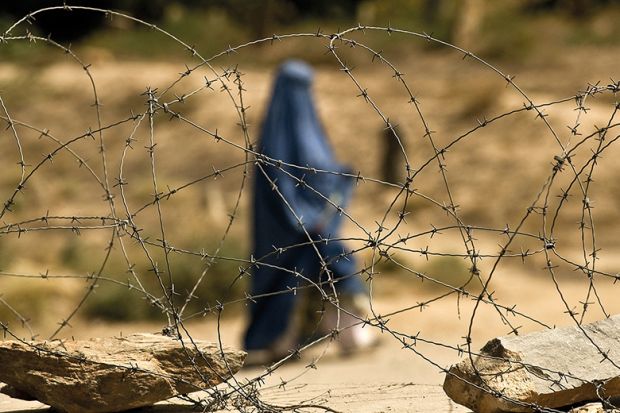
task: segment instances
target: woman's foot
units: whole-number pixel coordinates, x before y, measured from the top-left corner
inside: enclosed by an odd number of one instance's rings
[[[338,308],[334,305],[330,306],[326,312],[324,329],[331,331],[338,330],[336,340],[343,355],[350,355],[362,351],[366,351],[377,347],[379,343],[379,339],[374,330],[364,322],[371,312],[368,303],[368,297],[364,294],[358,294],[352,295],[342,294],[339,298]]]

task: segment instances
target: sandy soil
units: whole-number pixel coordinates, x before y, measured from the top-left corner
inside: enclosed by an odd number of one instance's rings
[[[316,363],[316,369],[308,366],[323,352],[323,348],[314,348],[303,354],[301,359],[285,364],[267,377],[261,393],[264,401],[284,406],[290,406],[300,402],[323,404],[341,412],[464,412],[468,410],[452,403],[445,395],[440,386],[444,377],[440,370],[462,359],[454,349],[448,349],[443,345],[463,345],[474,303],[463,299],[460,304],[461,318],[456,317],[456,300],[449,298],[429,305],[424,311],[414,310],[389,317],[388,325],[392,331],[418,335],[419,339],[434,341],[437,345],[420,343],[411,350],[401,348],[402,344],[387,333],[380,334],[381,345],[372,352],[342,358],[333,343]],[[497,291],[498,302],[507,305],[518,303],[521,311],[551,324],[570,325],[570,319],[559,311],[553,294],[532,294],[532,291],[550,291],[545,280],[530,278],[527,283],[520,283]],[[157,332],[160,326],[152,323],[128,324],[91,323],[87,325],[79,324],[72,329],[77,338],[126,334],[134,332]],[[507,333],[508,327],[500,322],[495,309],[483,306],[473,325],[473,350],[477,350],[490,338]],[[396,293],[394,286],[386,285],[386,289],[393,293],[383,293],[374,300],[375,308],[381,315],[404,308],[431,295],[422,292]],[[220,328],[221,340],[226,345],[239,346],[244,324],[243,317],[225,318]],[[187,327],[193,338],[217,340],[218,336],[214,319],[188,322]],[[0,412],[13,412],[30,409],[41,410],[41,405],[34,402],[23,403],[0,396]],[[569,300],[585,293],[577,283],[567,284],[563,290]],[[264,372],[261,368],[244,368],[236,376],[237,380],[256,377]],[[611,303],[607,310],[614,314],[620,312],[620,304],[611,300],[613,292],[602,291],[604,301]],[[186,411],[181,407],[173,404],[159,407],[155,411],[167,412]],[[537,330],[541,328],[526,323],[522,318],[514,317],[510,321],[525,326],[523,330]]]

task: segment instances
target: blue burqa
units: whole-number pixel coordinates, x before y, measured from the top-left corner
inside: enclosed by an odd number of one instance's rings
[[[336,161],[316,113],[311,93],[313,73],[309,66],[299,61],[289,61],[282,65],[278,73],[257,151],[266,157],[258,162],[255,171],[253,209],[254,265],[251,280],[250,322],[245,337],[246,350],[268,349],[286,330],[295,305],[296,294],[293,289],[307,284],[304,277],[316,282],[328,283],[330,276],[334,281],[338,292],[355,293],[363,291],[361,281],[355,275],[356,265],[341,241],[337,240],[341,217],[338,207],[344,207],[350,196],[354,178],[342,176],[348,170]],[[304,275],[296,277],[295,272]]]

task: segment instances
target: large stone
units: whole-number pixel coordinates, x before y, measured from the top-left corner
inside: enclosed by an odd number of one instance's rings
[[[620,409],[610,408],[604,408],[603,403],[599,402],[593,402],[582,406],[576,407],[570,410],[569,413],[620,413]],[[611,404],[616,405],[613,401]]]
[[[0,342],[0,381],[58,410],[70,413],[85,412],[114,412],[151,405],[174,396],[214,386],[228,379],[241,368],[245,357],[245,352],[218,347],[215,343],[202,341],[184,342],[184,347],[180,341],[165,336],[149,334],[140,334],[124,337],[91,339],[86,341],[68,341],[31,342],[9,341]]]
[[[550,408],[560,408],[597,400],[601,397],[618,397],[620,393],[620,315],[617,315],[591,324],[547,330],[520,336],[501,337],[489,341],[473,359],[473,366],[469,359],[452,366],[444,381],[444,390],[450,398],[478,413],[518,412],[533,412],[536,406]]]

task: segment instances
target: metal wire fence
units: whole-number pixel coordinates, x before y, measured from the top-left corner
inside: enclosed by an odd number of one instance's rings
[[[357,256],[364,263],[352,277],[360,277],[369,287],[369,315],[362,317],[342,306],[326,261],[315,247],[324,272],[321,283],[309,275],[281,267],[299,279],[299,286],[270,294],[296,294],[314,290],[322,314],[332,307],[401,344],[403,350],[449,375],[448,367],[433,357],[436,351],[472,359],[480,354],[473,344],[481,313],[491,310],[492,320],[508,334],[519,334],[520,329],[547,329],[563,318],[578,327],[607,364],[620,365],[582,326],[586,321],[608,317],[614,307],[615,284],[620,277],[613,269],[614,227],[614,199],[601,167],[614,168],[601,160],[609,152],[612,159],[619,135],[617,94],[620,82],[589,84],[572,96],[537,102],[511,76],[475,54],[429,35],[390,27],[355,26],[335,33],[314,32],[277,35],[231,47],[212,57],[201,57],[196,48],[157,26],[116,11],[85,7],[63,7],[102,13],[112,19],[125,19],[149,28],[188,52],[194,61],[161,88],[147,87],[140,96],[131,96],[142,110],[111,119],[91,65],[67,46],[29,32],[29,24],[36,16],[62,7],[43,8],[14,23],[0,37],[0,46],[41,43],[67,55],[70,63],[82,69],[91,93],[85,111],[72,117],[89,123],[85,130],[52,132],[43,124],[14,118],[10,98],[0,95],[3,149],[17,166],[5,165],[0,233],[3,248],[32,238],[36,249],[63,239],[94,239],[80,253],[97,255],[98,263],[83,273],[66,273],[47,268],[20,271],[0,269],[0,279],[37,280],[49,283],[69,278],[84,280],[86,287],[48,338],[52,340],[64,336],[100,288],[121,289],[144,299],[143,306],[156,309],[167,332],[191,346],[190,320],[213,316],[221,329],[228,310],[257,300],[240,286],[267,258],[225,254],[232,232],[243,223],[252,173],[273,166],[301,185],[308,185],[291,170],[312,174],[340,174],[355,180],[358,187],[371,187],[375,196],[354,201],[371,205],[370,213],[361,214],[354,207],[344,209],[314,188],[309,188],[342,215],[348,229],[341,239],[351,247],[336,259]],[[255,130],[248,120],[248,95],[255,89],[239,65],[219,64],[258,46],[277,47],[290,41],[320,46],[331,60],[334,76],[346,77],[355,91],[350,97],[389,131],[383,139],[394,139],[402,167],[402,179],[387,181],[375,173],[340,173],[291,164],[257,153]],[[456,133],[432,122],[423,97],[416,94],[416,74],[406,74],[382,52],[364,43],[365,33],[380,33],[433,44],[458,56],[454,64],[482,66],[488,78],[500,80],[513,101],[464,131]],[[287,361],[315,348],[328,348],[344,328],[338,322],[332,330],[303,344],[250,380],[229,379],[224,386],[203,389],[209,397],[188,398],[204,411],[232,407],[250,411],[298,411],[305,408],[334,410],[311,402],[279,407],[261,399],[263,382]],[[214,244],[196,249],[176,242],[188,197],[220,183],[235,190],[221,232]],[[391,326],[391,317],[422,311],[448,301],[456,303],[451,316],[469,320],[462,342],[452,342]],[[536,278],[550,281],[545,290],[532,292],[558,301],[544,316],[518,303],[495,297],[497,285],[529,282],[527,278],[506,278],[502,272],[521,264],[528,271],[537,268]],[[382,313],[375,304],[374,287],[381,281],[385,267],[400,274],[397,282],[438,286],[434,294],[411,298],[411,304]],[[87,183],[66,185],[80,193],[104,202],[73,207],[70,194],[61,199],[61,204],[30,208],[34,187],[49,184],[49,175],[71,181],[74,176]],[[399,107],[412,128],[405,143],[402,130],[393,120],[394,102],[386,102],[361,69],[346,63],[349,56],[373,66],[400,88]],[[178,161],[200,172],[191,178],[168,179],[181,138],[160,131],[173,123],[176,133],[190,136],[194,146],[218,144],[217,155]],[[39,335],[27,313],[17,309],[10,293],[0,294],[0,304],[9,314],[0,324],[5,339],[25,340]],[[489,141],[499,141],[497,159],[477,159],[474,164],[493,165],[489,179],[471,195],[460,190],[469,180],[477,182],[476,171],[462,172],[462,152],[491,146]],[[192,102],[215,95],[214,113],[225,105],[236,119],[221,129],[185,110]],[[209,274],[223,261],[236,270],[222,296],[207,304],[197,291],[215,281]],[[428,264],[449,258],[468,263],[465,277],[454,282],[451,269],[427,272]],[[506,188],[514,215],[498,217],[509,223],[498,225],[494,191]],[[191,259],[194,276],[183,291],[178,288],[178,257]],[[534,178],[517,185],[504,171],[535,170]],[[306,231],[306,242],[274,249],[273,254],[320,243]],[[512,127],[529,136],[521,143],[501,142]],[[577,299],[565,289],[567,276],[584,293]],[[342,142],[348,152],[356,153],[365,143]],[[299,372],[320,367],[323,352]],[[595,225],[595,201],[601,205],[602,225]],[[525,403],[535,411],[560,411]],[[141,185],[132,183],[128,176],[145,178]],[[591,111],[591,101],[605,110]],[[119,273],[130,274],[126,280],[115,276]],[[468,209],[480,210],[482,215],[472,215]],[[282,196],[274,182],[274,196]],[[572,121],[564,124],[568,111]],[[601,186],[595,177],[603,174]]]

